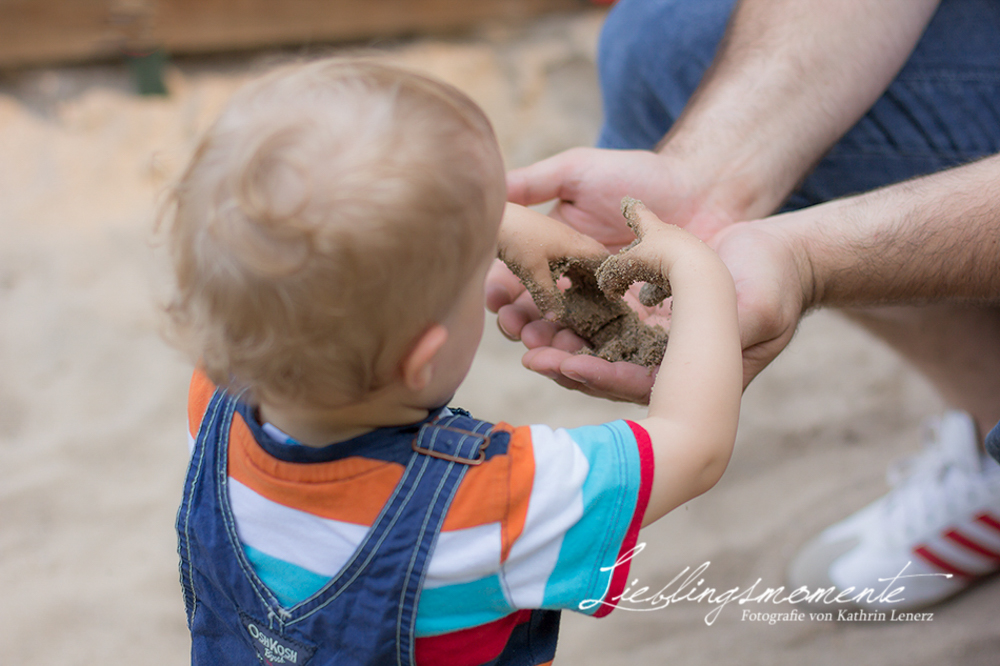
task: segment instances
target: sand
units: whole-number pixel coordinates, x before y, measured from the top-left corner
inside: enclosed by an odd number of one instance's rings
[[[621,201],[621,211],[637,238],[625,248],[601,261],[573,256],[566,256],[549,261],[548,268],[557,289],[551,292],[543,288],[526,268],[508,257],[501,246],[498,256],[525,287],[540,312],[553,314],[555,321],[577,334],[586,344],[578,353],[591,355],[613,362],[623,361],[652,368],[658,367],[662,361],[669,335],[659,324],[647,325],[624,299],[625,293],[635,284],[639,304],[652,308],[658,306],[671,295],[669,282],[661,275],[631,259],[626,253],[643,241],[634,206],[642,202],[626,195]]]
[[[622,262],[620,266],[610,257],[602,263],[572,256],[550,261],[549,266],[554,281],[559,287],[555,294],[544,291],[525,268],[507,259],[501,251],[500,257],[524,285],[541,312],[551,312],[558,323],[574,332],[588,344],[577,353],[593,355],[612,362],[624,361],[655,369],[662,361],[668,337],[667,331],[659,325],[646,325],[621,295],[632,283],[641,280],[641,275]],[[599,276],[603,272],[614,275],[622,286],[620,293],[606,293],[599,283]],[[644,283],[641,289],[645,290],[651,283]],[[642,303],[651,306],[659,303],[662,298],[656,303]]]
[[[176,666],[187,663],[188,640],[178,584],[173,523],[186,462],[184,400],[189,367],[159,339],[151,294],[156,274],[149,234],[160,195],[224,100],[247,77],[281,55],[259,54],[178,62],[168,77],[169,99],[142,99],[130,94],[125,70],[112,66],[36,70],[0,76],[0,591],[0,665],[61,666],[108,664]],[[930,388],[886,349],[831,312],[809,316],[788,351],[748,389],[736,454],[721,484],[643,533],[647,549],[636,558],[632,577],[651,587],[665,585],[685,568],[709,563],[705,583],[721,589],[783,583],[783,570],[798,547],[821,528],[883,493],[885,466],[895,457],[918,450],[919,419],[942,408]],[[996,664],[1000,632],[995,616],[1000,590],[993,580],[936,609],[930,622],[754,621],[741,619],[743,608],[726,607],[709,627],[706,604],[682,603],[651,612],[617,611],[601,621],[567,614],[557,665],[672,664],[690,665]],[[492,26],[467,36],[384,45],[387,57],[438,75],[468,91],[494,119],[509,166],[523,165],[567,147],[592,143],[601,117],[592,56],[602,13],[598,11],[537,21],[518,28]],[[456,401],[483,418],[569,426],[642,416],[642,409],[576,395],[520,368],[521,347],[500,337],[490,316],[482,350]]]

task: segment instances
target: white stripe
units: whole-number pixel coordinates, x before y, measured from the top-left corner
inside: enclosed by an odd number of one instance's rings
[[[990,526],[975,520],[972,520],[957,531],[987,549],[1000,555],[1000,532]]]
[[[944,561],[961,570],[972,574],[981,575],[996,569],[996,561],[971,550],[960,544],[942,536],[934,539],[927,544],[927,548],[935,555]]]
[[[452,531],[442,531],[427,569],[425,588],[433,588],[468,582],[497,574],[500,567],[501,541],[501,523],[491,523],[475,527]]]
[[[541,606],[548,580],[556,566],[564,535],[583,515],[582,487],[589,471],[589,462],[564,429],[554,431],[544,426],[530,426],[535,464],[535,473],[527,517],[521,537],[513,544],[507,561],[504,565],[504,577],[513,607],[521,608],[537,608]]]
[[[230,477],[229,490],[239,538],[243,543],[271,556],[321,575],[332,576],[338,573],[368,533],[369,527],[324,518],[271,501]],[[498,573],[501,547],[501,531],[499,522],[467,529],[442,532],[428,567],[425,587],[431,588],[472,581]]]
[[[230,477],[228,486],[232,507],[236,520],[237,532],[241,542],[266,554],[321,575],[332,576],[339,572],[368,532],[369,527],[320,517],[273,502]]]

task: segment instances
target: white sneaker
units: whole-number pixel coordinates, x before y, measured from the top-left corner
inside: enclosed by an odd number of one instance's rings
[[[789,567],[789,581],[794,589],[803,586],[814,592],[822,588],[855,589],[840,599],[852,599],[849,605],[868,610],[912,610],[935,604],[959,592],[977,580],[1000,569],[1000,465],[979,451],[977,430],[969,414],[954,411],[931,423],[923,452],[889,469],[888,479],[893,488],[888,494],[818,535],[801,550]],[[831,594],[824,597],[827,603],[836,596]],[[861,594],[866,587],[874,592]]]

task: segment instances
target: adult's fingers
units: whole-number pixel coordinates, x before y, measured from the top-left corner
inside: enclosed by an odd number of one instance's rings
[[[754,290],[755,286],[739,279],[736,284],[743,353],[744,379],[744,389],[772,361],[783,351],[793,336],[798,323],[799,311],[789,309],[774,301],[773,294],[763,293]]]
[[[564,377],[586,385],[588,394],[607,399],[642,404],[648,404],[656,373],[654,369],[626,362],[610,362],[594,357],[576,355],[564,360],[560,367],[560,372]]]
[[[542,318],[529,294],[525,291],[511,304],[500,307],[497,311],[497,324],[502,334],[510,340],[516,341],[520,340],[525,326]]]
[[[557,382],[561,386],[605,399],[647,404],[656,372],[644,367],[624,362],[612,363],[596,357],[571,353],[551,347],[538,347],[525,353],[521,361],[525,367]]]
[[[502,307],[514,303],[526,290],[518,278],[499,260],[495,260],[490,268],[486,280],[486,306],[492,312],[497,313]]]
[[[569,172],[573,165],[572,149],[524,167],[512,170],[507,173],[507,195],[509,201],[525,206],[529,206],[556,199],[562,199]]]

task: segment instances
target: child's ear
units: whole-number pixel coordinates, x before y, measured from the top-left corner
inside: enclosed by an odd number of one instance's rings
[[[410,391],[420,391],[428,386],[433,377],[433,359],[444,345],[448,338],[448,330],[440,324],[432,324],[419,338],[408,354],[403,359],[400,367],[404,384]]]

